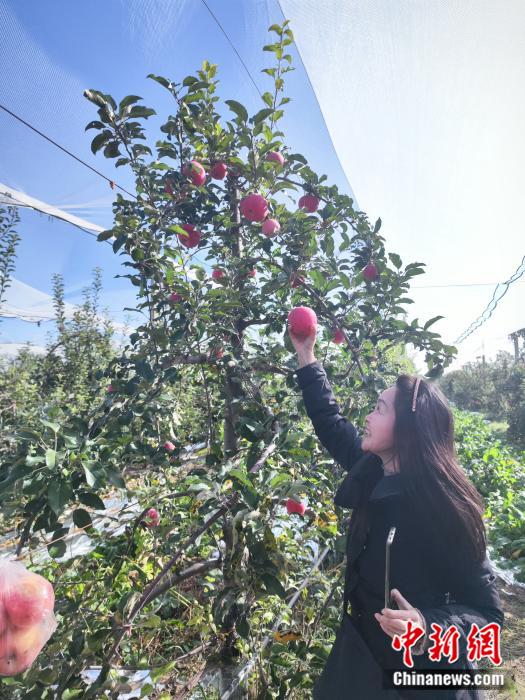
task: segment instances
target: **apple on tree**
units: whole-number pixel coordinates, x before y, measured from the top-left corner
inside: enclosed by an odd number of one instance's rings
[[[266,199],[261,195],[257,193],[252,193],[242,199],[239,206],[241,213],[247,220],[254,222],[259,222],[266,218],[268,214],[268,204]]]
[[[178,238],[181,244],[189,248],[197,246],[201,238],[201,234],[194,226],[190,224],[182,224],[181,227],[188,235],[177,233]]]
[[[304,515],[306,509],[306,505],[302,502],[298,502],[290,498],[286,501],[286,506],[288,514],[292,514],[296,513],[300,515]]]
[[[363,276],[365,280],[370,281],[374,281],[378,276],[378,271],[376,265],[371,261],[363,270]]]
[[[166,441],[163,445],[163,447],[166,451],[171,452],[175,450],[175,445],[170,441]]]
[[[343,331],[340,329],[335,329],[333,336],[333,342],[337,344],[341,344],[341,343],[345,342],[345,337]]]
[[[190,178],[193,185],[197,186],[201,186],[205,183],[206,179],[206,173],[204,168],[200,162],[193,160],[189,162],[184,164],[182,168],[182,174],[186,177]]]
[[[225,276],[225,272],[219,268],[215,268],[212,272],[212,277],[214,280],[218,280],[224,278]]]
[[[299,306],[290,310],[288,317],[288,322],[290,326],[290,332],[298,339],[303,340],[315,334],[317,327],[317,317],[315,313],[311,308],[304,306]]]
[[[179,302],[182,300],[182,295],[176,292],[172,293],[171,293],[169,297],[169,301],[174,303]]]
[[[299,200],[298,204],[300,209],[303,209],[309,213],[315,213],[319,207],[320,203],[320,199],[312,194],[304,194]]]
[[[146,514],[146,523],[145,521],[146,526],[150,528],[157,527],[160,523],[160,515],[155,508],[150,508]]]
[[[262,224],[262,230],[264,235],[268,237],[272,237],[280,231],[281,227],[279,222],[275,219],[265,219]]]
[[[285,160],[283,156],[280,152],[276,151],[271,151],[267,153],[266,158],[267,161],[274,162],[283,167]]]
[[[226,177],[228,170],[226,163],[220,161],[213,164],[210,170],[210,176],[214,179],[222,180]]]

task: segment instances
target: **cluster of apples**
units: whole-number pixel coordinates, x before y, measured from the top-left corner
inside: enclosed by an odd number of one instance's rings
[[[5,676],[17,675],[31,666],[56,627],[56,622],[53,612],[55,599],[52,584],[43,577],[29,571],[19,562],[5,562],[0,565],[0,675]]]
[[[275,236],[281,229],[280,222],[273,218],[268,218],[269,212],[267,200],[260,193],[250,193],[240,201],[240,210],[242,216],[251,222],[262,222],[262,233],[269,238]],[[194,186],[202,186],[206,182],[207,174],[203,165],[198,160],[191,160],[183,165],[182,174],[189,179]],[[186,234],[177,234],[180,243],[187,248],[193,248],[197,246],[202,236],[201,232],[192,224],[185,223],[180,226]],[[314,213],[318,210],[321,199],[312,193],[305,193],[298,201],[298,207],[308,213]],[[210,167],[209,174],[214,179],[223,180],[228,173],[228,165],[223,161],[216,161]],[[363,270],[364,279],[369,282],[373,281],[379,276],[375,263],[371,260]],[[278,167],[282,167],[286,161],[284,157],[279,151],[271,151],[266,154],[266,161],[273,163]],[[304,283],[304,277],[297,273],[293,273],[290,279],[290,285],[294,288]],[[217,280],[221,279],[226,275],[223,270],[217,268],[212,271],[212,279]],[[170,302],[178,302],[182,300],[181,294],[173,293],[170,297]],[[343,342],[344,338],[339,334],[333,340],[338,343]],[[254,278],[257,271],[253,269],[246,274]],[[173,195],[171,186],[166,191]]]

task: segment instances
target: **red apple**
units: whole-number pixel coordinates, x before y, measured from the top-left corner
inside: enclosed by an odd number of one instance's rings
[[[7,633],[0,635],[0,659],[3,659],[4,657],[12,655],[13,651],[12,646],[13,630],[17,629],[19,628],[12,628],[7,627]],[[6,619],[6,625],[9,625],[9,621]]]
[[[191,248],[197,246],[201,238],[201,234],[193,225],[189,224],[182,224],[181,227],[188,235],[178,234],[177,235],[181,244],[188,248]]]
[[[298,204],[300,208],[305,210],[309,213],[313,213],[316,212],[320,204],[320,199],[312,194],[304,194],[299,200]]]
[[[286,506],[288,514],[292,514],[296,513],[301,515],[304,515],[306,508],[305,504],[301,503],[289,498],[286,503]]]
[[[0,676],[13,676],[19,673],[19,666],[17,658],[13,653],[9,652],[9,655],[0,658]]]
[[[281,227],[279,223],[276,219],[267,219],[263,221],[262,228],[263,234],[268,237],[272,236],[279,232]]]
[[[248,271],[247,276],[251,277],[255,277],[257,273],[256,269],[250,269],[252,270]]]
[[[150,508],[146,514],[146,525],[151,528],[156,527],[160,524],[160,516],[158,512],[155,508]]]
[[[182,296],[179,293],[175,292],[171,294],[170,293],[169,300],[170,302],[174,302],[174,303],[178,302],[182,300]]]
[[[266,158],[267,161],[278,163],[281,167],[284,164],[285,160],[283,156],[280,152],[275,151],[271,151],[267,153]]]
[[[345,342],[345,337],[342,330],[338,329],[337,328],[334,332],[333,338],[333,342],[337,344],[341,344],[341,343]]]
[[[299,306],[290,310],[288,317],[288,321],[291,333],[297,338],[303,340],[315,334],[317,329],[317,317],[315,313],[311,308],[304,306]]]
[[[256,193],[252,193],[242,199],[240,203],[240,211],[243,216],[250,221],[256,222],[264,220],[268,214],[268,204],[265,198],[261,195]]]
[[[112,385],[110,384],[107,388],[107,392],[109,393],[113,393],[114,391],[114,389]]]
[[[200,186],[204,184],[206,180],[206,173],[204,168],[200,162],[193,160],[188,163],[184,164],[182,168],[182,173],[185,177],[189,177],[192,183],[197,186]]]
[[[374,281],[378,276],[378,272],[376,267],[374,263],[370,262],[363,270],[363,275],[365,280],[370,281]]]
[[[296,288],[300,286],[300,285],[304,283],[305,279],[304,277],[296,272],[293,272],[290,277],[290,285],[292,288]]]
[[[2,639],[1,635],[3,635],[4,631],[5,631],[9,624],[5,607],[2,601],[0,601],[0,640]]]
[[[41,576],[29,571],[24,577],[17,581],[16,587],[8,591],[4,596],[4,603],[10,623],[18,627],[26,627],[43,621],[53,609],[55,597],[51,583]]]
[[[163,448],[169,452],[171,452],[175,450],[175,446],[171,441],[167,441],[163,444]]]
[[[12,636],[12,643],[13,649],[16,659],[16,668],[15,673],[19,673],[30,667],[40,653],[43,645],[44,637],[42,625],[38,624],[27,628],[16,630]]]
[[[226,163],[222,162],[217,162],[213,164],[210,170],[210,174],[212,178],[220,180],[224,179],[228,171]]]
[[[171,180],[166,180],[164,188],[165,192],[172,196],[174,195],[173,186]]]
[[[223,278],[225,277],[225,273],[222,269],[215,268],[212,272],[212,277],[214,280],[218,280]]]

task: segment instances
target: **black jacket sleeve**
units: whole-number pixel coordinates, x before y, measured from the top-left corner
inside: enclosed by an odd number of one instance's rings
[[[496,582],[496,577],[486,556],[483,562],[465,565],[461,572],[462,583],[450,592],[456,602],[450,604],[432,608],[419,609],[425,620],[426,628],[426,637],[424,646],[425,650],[434,643],[428,636],[434,631],[431,627],[432,623],[440,624],[443,633],[452,625],[456,626],[460,634],[458,641],[458,650],[460,656],[468,652],[467,637],[471,630],[471,626],[474,622],[480,629],[490,623],[497,623],[502,630],[504,623],[504,614]]]
[[[353,424],[341,415],[340,408],[334,396],[324,369],[320,362],[316,361],[295,371],[302,393],[307,413],[312,422],[316,434],[322,444],[330,454],[345,470],[349,470],[365,453],[361,448],[361,440],[356,429]]]

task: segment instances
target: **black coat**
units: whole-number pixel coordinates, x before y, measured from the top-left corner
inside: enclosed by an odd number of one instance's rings
[[[408,669],[402,663],[402,653],[391,648],[392,638],[383,631],[373,615],[384,607],[385,543],[391,526],[396,525],[396,532],[390,555],[390,589],[397,588],[406,599],[424,615],[428,635],[432,632],[431,623],[439,623],[444,631],[454,623],[460,633],[458,662],[451,664],[445,656],[441,662],[431,661],[426,653],[413,656],[413,670],[427,668],[449,670],[473,667],[467,661],[467,636],[475,622],[480,628],[493,621],[503,626],[504,616],[494,574],[487,559],[482,564],[466,563],[461,567],[446,567],[434,544],[433,535],[428,523],[414,519],[414,514],[403,488],[403,474],[384,476],[381,458],[363,450],[356,428],[341,413],[322,365],[316,362],[295,370],[306,410],[320,441],[330,454],[348,473],[338,488],[334,501],[339,507],[352,508],[347,540],[347,566],[345,592],[351,604],[352,616],[357,618],[360,632],[382,669]],[[422,690],[418,696],[424,698],[436,697],[459,700],[484,697],[483,692],[461,690],[443,691]],[[417,691],[403,692],[402,697],[418,697]]]

